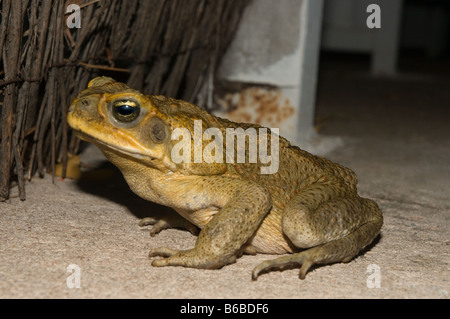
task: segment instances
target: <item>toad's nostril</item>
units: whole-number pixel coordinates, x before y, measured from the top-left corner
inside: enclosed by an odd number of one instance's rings
[[[82,106],[87,107],[89,106],[89,101],[86,99],[81,99],[81,101],[80,101],[82,105]]]

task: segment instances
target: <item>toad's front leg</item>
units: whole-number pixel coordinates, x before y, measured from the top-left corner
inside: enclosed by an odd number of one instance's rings
[[[235,261],[242,247],[254,233],[271,207],[271,200],[270,193],[264,188],[252,182],[228,178],[221,181],[222,187],[215,187],[217,181],[213,178],[205,180],[213,185],[204,185],[206,189],[210,190],[215,193],[212,197],[218,200],[209,204],[222,207],[213,217],[210,222],[202,228],[194,248],[186,251],[178,251],[167,248],[158,248],[151,251],[149,256],[161,256],[166,258],[154,260],[152,265],[157,267],[166,266],[180,266],[198,268],[219,268]]]

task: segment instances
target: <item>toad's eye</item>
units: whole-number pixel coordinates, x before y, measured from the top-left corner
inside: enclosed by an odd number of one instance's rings
[[[120,101],[115,101],[112,105],[112,114],[117,121],[127,123],[131,122],[134,120],[139,116],[140,112],[140,106],[136,101],[130,100],[118,100]]]

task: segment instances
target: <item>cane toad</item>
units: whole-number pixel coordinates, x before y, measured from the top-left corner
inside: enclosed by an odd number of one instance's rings
[[[251,278],[256,279],[260,273],[290,265],[299,265],[302,280],[312,265],[350,261],[379,234],[383,221],[382,213],[375,202],[358,196],[356,176],[351,170],[323,158],[317,157],[292,145],[285,139],[268,131],[266,140],[260,139],[255,143],[236,144],[231,151],[243,151],[246,156],[273,138],[278,142],[278,152],[272,151],[278,161],[277,171],[264,175],[260,168],[268,164],[259,159],[240,162],[217,154],[230,142],[214,134],[213,151],[210,144],[200,141],[200,162],[194,151],[199,150],[195,140],[195,123],[200,123],[201,133],[212,128],[225,136],[228,129],[262,128],[252,124],[236,123],[211,115],[199,107],[187,102],[161,96],[145,95],[107,77],[99,77],[92,80],[71,104],[68,115],[68,123],[79,137],[96,145],[114,165],[120,169],[130,188],[140,197],[172,208],[188,221],[201,229],[195,246],[188,250],[176,250],[164,247],[151,250],[149,255],[163,257],[152,261],[153,266],[178,266],[213,269],[232,263],[243,253],[285,254],[273,260],[264,261],[253,270]],[[168,221],[160,220],[153,226],[152,235],[171,225]],[[186,132],[193,143],[191,148],[180,148]],[[202,159],[208,148],[216,161]],[[146,218],[140,225],[154,224],[153,220]]]

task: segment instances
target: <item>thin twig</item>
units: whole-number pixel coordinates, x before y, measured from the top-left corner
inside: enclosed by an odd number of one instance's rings
[[[82,62],[78,62],[78,64],[87,68],[98,69],[111,71],[120,72],[124,72],[129,73],[130,71],[129,69],[119,68],[102,65],[96,65]]]

